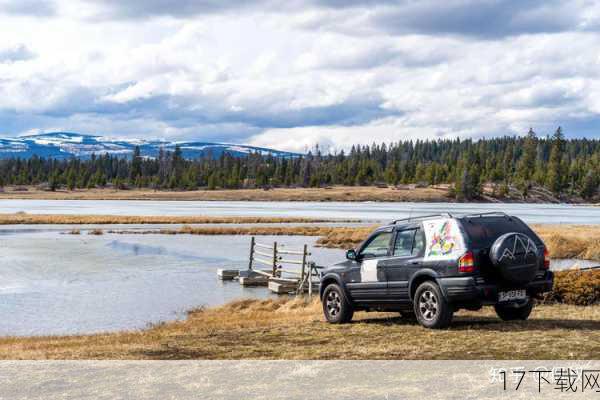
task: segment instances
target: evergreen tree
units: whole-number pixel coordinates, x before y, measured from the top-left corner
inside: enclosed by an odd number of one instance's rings
[[[217,181],[216,174],[217,173],[213,172],[209,175],[208,182],[208,189],[211,190],[215,190],[217,186]]]
[[[526,137],[523,144],[523,153],[518,165],[518,172],[519,178],[523,181],[528,185],[535,171],[536,160],[537,154],[537,138],[535,133],[532,128],[530,128]]]
[[[598,189],[598,176],[592,171],[588,171],[583,181],[583,185],[581,189],[580,194],[584,199],[591,199],[597,193]]]
[[[560,194],[564,185],[564,181],[565,171],[563,170],[564,166],[562,162],[564,147],[564,136],[561,128],[559,126],[552,137],[551,151],[547,171],[548,169],[547,178],[547,186],[554,194]]]
[[[132,156],[131,167],[130,180],[135,183],[142,174],[142,160],[139,146],[136,145]]]
[[[172,174],[171,178],[170,185],[173,185],[172,189],[181,187],[181,183],[184,166],[184,161],[181,149],[179,145],[176,145],[172,157],[171,164],[172,164],[171,168]]]
[[[76,180],[75,171],[71,168],[70,168],[67,174],[67,184],[68,190],[74,190],[76,186]]]
[[[59,174],[57,170],[53,170],[50,176],[49,181],[49,187],[51,191],[56,191],[58,188],[60,184],[59,179]]]

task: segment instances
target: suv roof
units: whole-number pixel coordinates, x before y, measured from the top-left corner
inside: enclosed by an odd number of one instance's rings
[[[490,216],[500,216],[511,217],[504,212],[500,211],[495,211],[493,212],[476,213],[466,214],[462,214],[455,216],[448,212],[435,214],[424,215],[393,220],[389,225],[394,225],[400,223],[405,223],[414,221],[418,221],[431,218],[436,218],[441,217],[461,219],[464,218],[480,218]]]
[[[375,232],[379,232],[392,229],[396,227],[404,227],[411,226],[427,220],[442,218],[460,221],[464,229],[465,239],[469,239],[471,245],[478,247],[489,247],[495,239],[503,233],[514,232],[520,232],[529,235],[537,245],[544,245],[541,240],[530,227],[517,217],[509,215],[503,212],[486,212],[480,213],[453,215],[449,213],[443,213],[417,216],[400,219],[395,220],[388,224],[377,228]]]

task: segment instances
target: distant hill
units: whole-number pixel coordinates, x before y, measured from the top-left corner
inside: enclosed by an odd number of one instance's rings
[[[135,147],[139,145],[142,156],[151,157],[157,157],[161,147],[168,151],[173,151],[176,145],[179,145],[185,158],[192,159],[207,156],[218,158],[224,153],[228,153],[236,157],[242,157],[252,153],[259,153],[265,155],[271,154],[276,157],[296,157],[300,154],[253,146],[205,142],[177,142],[123,138],[114,138],[65,132],[54,132],[42,134],[9,138],[0,138],[0,159],[13,158],[29,158],[35,155],[46,158],[67,159],[74,157],[85,159],[90,158],[92,154],[100,155],[106,153],[119,156],[130,157]]]

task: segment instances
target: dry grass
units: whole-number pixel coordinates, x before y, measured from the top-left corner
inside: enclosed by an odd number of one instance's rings
[[[275,223],[314,223],[337,222],[358,222],[355,220],[336,220],[320,218],[278,217],[224,217],[202,216],[136,216],[114,215],[72,215],[50,214],[29,214],[22,212],[11,214],[0,214],[0,225],[37,224],[65,224],[69,225],[84,224],[94,224],[98,225],[105,224],[242,224]]]
[[[367,227],[353,228],[348,227],[336,228],[324,233],[317,241],[317,245],[330,248],[342,248],[347,249],[355,247],[365,240],[376,227],[376,226]]]
[[[553,290],[545,295],[545,301],[581,305],[587,305],[600,304],[600,270],[579,270],[559,271],[555,272]]]
[[[335,186],[331,188],[277,188],[268,190],[258,189],[214,190],[174,191],[156,191],[149,189],[117,190],[113,189],[83,189],[70,191],[62,190],[52,192],[40,190],[34,187],[28,187],[26,191],[8,187],[0,195],[0,199],[27,199],[94,200],[217,200],[248,201],[431,201],[453,201],[448,196],[448,187],[446,186],[399,190],[392,188]]]
[[[558,258],[574,258],[600,261],[600,226],[596,225],[535,225],[533,228],[544,241],[549,249],[551,257]]]
[[[328,235],[340,228],[321,226],[236,226],[232,227],[214,226],[201,227],[185,225],[180,228],[172,229],[168,228],[144,230],[135,230],[119,229],[107,231],[108,233],[123,234],[157,234],[176,235],[180,234],[203,235],[260,235],[279,236],[284,235],[307,236],[319,236]]]
[[[161,324],[143,331],[85,336],[24,338],[0,338],[0,358],[5,359],[597,359],[600,354],[600,306],[581,307],[562,305],[543,305],[536,307],[529,321],[501,322],[489,307],[479,312],[458,312],[451,329],[439,331],[427,330],[394,314],[357,313],[353,323],[345,325],[332,325],[324,322],[318,302],[306,303],[299,299],[289,300],[243,300],[217,308],[193,311],[185,321]]]

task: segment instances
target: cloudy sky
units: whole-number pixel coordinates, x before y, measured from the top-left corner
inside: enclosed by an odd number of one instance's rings
[[[600,138],[600,4],[596,1],[478,0],[413,1],[343,0],[176,0],[0,0],[0,134],[7,136],[59,130],[124,137],[190,139],[254,144],[300,151],[317,143],[326,148],[343,149],[351,144],[439,137],[473,137],[524,134],[531,125],[541,136],[552,132],[560,123],[568,136]]]

